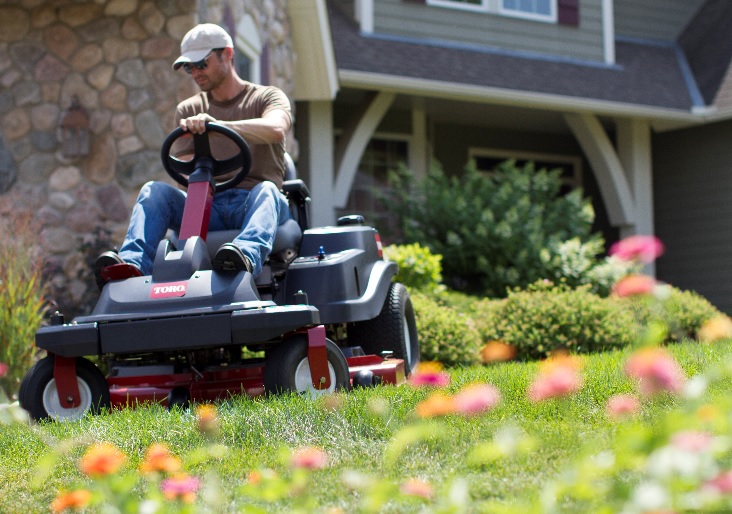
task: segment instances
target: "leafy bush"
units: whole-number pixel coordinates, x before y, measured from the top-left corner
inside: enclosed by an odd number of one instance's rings
[[[449,307],[439,304],[434,298],[415,290],[410,295],[414,307],[419,338],[421,358],[424,361],[438,361],[446,365],[464,365],[475,364],[478,359],[478,354],[482,341],[480,335],[476,329],[471,318]]]
[[[30,216],[0,219],[0,284],[0,362],[7,364],[9,369],[6,375],[0,379],[0,387],[11,394],[17,391],[20,379],[31,365],[35,349],[34,342],[35,333],[42,323],[46,304],[44,298],[44,287],[41,280],[42,275],[41,260],[32,256],[35,252],[34,243],[37,232],[32,225]]]
[[[415,185],[411,174],[404,167],[391,175],[392,194],[396,199],[385,204],[393,206],[405,242],[419,242],[428,246],[432,252],[443,256],[443,272],[448,286],[456,289],[483,293],[490,296],[505,296],[508,289],[527,285],[539,279],[554,276],[552,252],[563,242],[575,238],[585,242],[598,239],[590,234],[594,213],[590,201],[583,198],[580,189],[561,196],[560,170],[535,170],[532,163],[518,168],[513,161],[506,161],[490,175],[479,173],[472,162],[459,177],[447,177],[438,166],[423,180]]]
[[[418,243],[403,245],[390,245],[384,248],[384,257],[398,264],[399,270],[394,280],[403,284],[410,289],[423,290],[433,290],[439,287],[442,279],[441,255],[434,255],[427,247],[423,247]]]
[[[645,296],[637,296],[625,298],[622,301],[627,309],[632,312],[640,323],[647,324],[654,319],[663,323],[669,329],[664,343],[672,343],[681,341],[685,339],[696,339],[699,330],[705,322],[722,314],[715,306],[702,296],[692,291],[682,291],[674,286],[664,286],[663,303],[659,304],[656,298]]]
[[[603,298],[589,291],[589,286],[583,286],[573,289],[564,284],[557,285],[548,281],[540,281],[523,290],[515,289],[509,292],[508,297],[500,301],[482,302],[475,306],[483,312],[476,315],[483,341],[498,339],[517,348],[517,357],[523,359],[537,359],[546,357],[558,350],[574,353],[590,353],[622,348],[632,343],[637,334],[639,326],[633,313],[615,298]]]

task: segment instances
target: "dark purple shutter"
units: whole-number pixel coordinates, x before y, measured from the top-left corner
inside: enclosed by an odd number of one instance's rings
[[[579,26],[579,0],[558,0],[558,23],[564,25]]]
[[[425,4],[426,2],[426,0],[401,0],[406,3],[419,4]]]

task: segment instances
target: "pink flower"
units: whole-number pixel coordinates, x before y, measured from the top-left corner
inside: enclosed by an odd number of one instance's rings
[[[492,409],[500,402],[501,396],[499,390],[491,384],[473,384],[465,387],[453,397],[453,406],[456,413],[467,415],[477,415],[488,411]]]
[[[656,286],[656,280],[649,276],[640,274],[630,274],[620,279],[613,287],[613,294],[620,297],[637,296],[648,295],[652,294]]]
[[[628,358],[625,368],[625,373],[630,377],[637,380],[642,393],[649,396],[662,391],[674,393],[680,392],[684,385],[685,377],[680,366],[665,349],[657,347],[649,347],[637,351]]]
[[[9,368],[8,364],[0,363],[0,378],[4,376],[7,372]]]
[[[606,405],[606,411],[609,417],[616,420],[634,415],[640,410],[640,403],[638,399],[632,395],[622,394],[617,394],[609,398]]]
[[[433,495],[433,489],[430,483],[419,479],[409,479],[402,483],[399,491],[404,495],[424,498],[429,500]]]
[[[184,473],[180,473],[173,476],[162,481],[160,487],[166,499],[171,500],[180,499],[186,503],[191,503],[195,500],[195,496],[200,486],[200,481],[197,477],[190,476]]]
[[[713,489],[722,494],[727,494],[732,493],[732,470],[728,470],[719,474],[714,478],[710,480],[705,483],[705,488]]]
[[[673,435],[671,439],[671,444],[679,449],[690,452],[699,452],[704,450],[711,445],[713,438],[711,434],[704,432],[689,430],[687,431],[681,431]]]
[[[628,237],[613,244],[611,247],[609,254],[625,261],[639,261],[645,263],[650,263],[663,254],[665,248],[659,239],[653,236],[636,235]]]
[[[328,457],[326,452],[316,447],[304,447],[296,450],[293,454],[291,461],[292,466],[295,468],[301,468],[305,469],[316,470],[325,468],[328,462]]]
[[[580,366],[579,361],[575,358],[563,356],[548,359],[540,364],[540,370],[529,388],[528,395],[530,400],[534,402],[538,402],[554,398],[564,397],[577,391],[581,388],[583,381],[579,371]]]
[[[446,387],[450,382],[450,375],[442,371],[442,364],[435,362],[424,362],[419,364],[409,379],[409,383],[413,386],[418,387]]]

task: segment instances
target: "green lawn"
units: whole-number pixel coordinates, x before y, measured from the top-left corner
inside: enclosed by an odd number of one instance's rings
[[[634,385],[621,373],[628,351],[586,357],[583,371],[584,387],[570,398],[535,404],[528,400],[525,392],[537,369],[536,363],[512,363],[449,370],[452,380],[447,392],[454,393],[469,382],[488,382],[501,389],[502,401],[495,409],[477,417],[451,416],[429,420],[417,419],[413,408],[431,392],[406,386],[355,390],[339,399],[335,407],[323,399],[311,400],[293,395],[253,399],[239,396],[219,404],[220,436],[213,442],[198,432],[193,411],[172,411],[148,405],[94,417],[74,423],[0,426],[0,513],[46,513],[58,491],[88,486],[90,482],[78,469],[79,458],[93,441],[113,443],[129,457],[125,470],[133,477],[149,444],[165,441],[175,455],[182,457],[186,472],[204,479],[198,502],[213,501],[213,512],[292,512],[299,506],[306,512],[368,512],[368,502],[375,502],[374,512],[418,512],[427,507],[433,512],[522,512],[536,510],[556,480],[582,482],[566,476],[566,471],[582,469],[576,464],[585,456],[627,443],[621,433],[653,429],[682,407],[682,400],[665,395],[644,403],[639,417],[628,425],[609,421],[603,407],[612,394],[634,392]],[[732,361],[732,341],[707,345],[688,342],[669,348],[690,377]],[[301,476],[291,470],[286,459],[291,449],[316,445],[328,454],[327,468]],[[435,491],[433,501],[401,497],[379,506],[379,489],[384,495],[410,477],[429,482]],[[558,497],[558,512],[601,512],[603,492],[590,490],[584,503],[582,484],[574,486],[572,498]],[[267,482],[272,487],[243,487],[250,471],[272,469],[282,480]],[[496,434],[525,434],[515,440],[521,449],[510,455],[496,456],[494,450],[511,446],[491,445]],[[724,404],[732,392],[732,379],[711,386],[703,402]],[[276,485],[285,482],[290,496],[271,502],[253,497],[278,494]],[[134,490],[141,496],[146,481],[139,479]],[[261,510],[245,510],[256,504]],[[451,501],[460,507],[443,506]],[[459,499],[467,494],[468,504]]]

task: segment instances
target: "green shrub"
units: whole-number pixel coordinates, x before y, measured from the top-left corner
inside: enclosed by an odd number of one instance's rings
[[[637,335],[639,326],[633,313],[620,302],[613,298],[603,298],[589,291],[589,285],[573,289],[564,284],[556,285],[548,281],[540,281],[523,290],[513,289],[503,301],[478,304],[483,310],[479,327],[483,340],[497,339],[515,346],[518,359],[537,359],[546,357],[558,350],[574,353],[591,353],[621,348],[631,344]]]
[[[403,245],[390,245],[384,248],[384,258],[394,262],[399,266],[399,270],[394,280],[403,284],[410,289],[419,290],[434,290],[439,287],[442,279],[441,255],[434,255],[427,247],[423,247],[418,243]]]
[[[440,304],[432,297],[418,291],[410,292],[415,312],[417,328],[419,336],[421,359],[425,361],[438,361],[446,365],[468,365],[477,363],[482,340],[471,318],[449,307]]]
[[[680,342],[685,339],[696,339],[698,331],[705,322],[722,314],[715,306],[702,296],[692,291],[684,291],[672,286],[665,286],[661,301],[654,297],[629,297],[622,300],[627,309],[634,314],[640,323],[647,324],[654,319],[663,322],[668,329],[668,334],[664,343],[670,343]]]
[[[590,235],[594,214],[590,201],[583,198],[580,189],[561,196],[560,170],[535,170],[531,163],[519,168],[511,161],[506,161],[489,175],[478,172],[472,162],[460,176],[448,177],[437,167],[423,180],[415,184],[412,176],[404,167],[391,175],[392,194],[397,198],[384,204],[390,205],[398,219],[402,236],[406,242],[418,242],[429,247],[432,252],[443,256],[442,266],[446,284],[452,288],[494,296],[505,296],[510,288],[525,286],[539,279],[553,277],[556,264],[551,254],[562,242],[575,238],[584,242],[597,239]]]
[[[46,305],[43,292],[41,259],[33,257],[35,251],[34,244],[37,232],[32,225],[29,217],[1,218],[0,221],[0,295],[0,362],[7,364],[9,368],[8,372],[0,381],[0,385],[9,395],[17,391],[20,379],[32,364],[35,347],[34,343],[35,333],[42,323]]]

